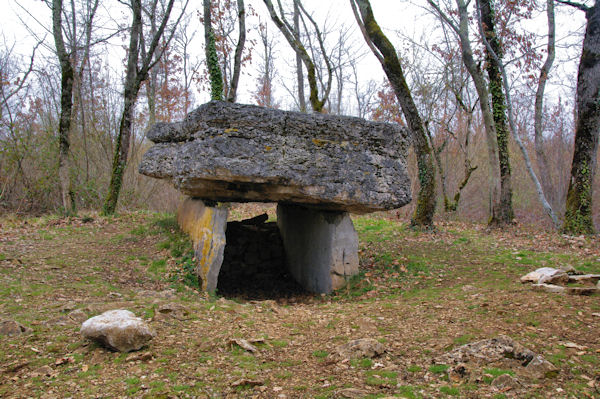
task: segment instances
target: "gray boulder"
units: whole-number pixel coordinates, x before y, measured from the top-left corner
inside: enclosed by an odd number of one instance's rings
[[[81,325],[81,332],[83,336],[99,343],[111,349],[122,352],[128,352],[141,349],[145,344],[156,335],[143,320],[135,316],[135,314],[127,310],[121,309],[116,310],[110,310],[87,320]]]
[[[399,208],[411,201],[410,183],[405,160],[408,144],[408,131],[397,125],[367,121],[359,118],[317,114],[306,114],[269,109],[255,106],[213,101],[203,105],[191,113],[180,123],[157,123],[146,135],[156,144],[145,153],[139,168],[141,174],[171,180],[175,187],[187,195],[205,200],[232,202],[282,202],[309,205],[320,209],[361,213]]]

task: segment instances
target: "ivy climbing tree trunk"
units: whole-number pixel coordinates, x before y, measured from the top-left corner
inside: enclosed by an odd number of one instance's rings
[[[512,201],[512,192],[510,160],[508,146],[509,131],[506,113],[506,101],[503,89],[501,70],[502,51],[495,26],[495,11],[491,0],[478,0],[477,4],[480,9],[482,32],[496,56],[494,57],[486,46],[486,69],[489,81],[488,85],[491,97],[492,111],[497,141],[500,170],[500,200],[497,214],[490,220],[490,224],[500,226],[512,223],[514,216]]]
[[[587,24],[578,71],[576,99],[577,116],[573,156],[570,181],[567,195],[565,219],[563,230],[569,234],[594,234],[595,230],[592,217],[592,193],[600,131],[600,7],[597,1],[590,7],[579,5],[586,13]]]
[[[61,107],[59,125],[59,140],[58,169],[63,209],[66,214],[75,214],[75,204],[71,181],[69,156],[71,123],[73,103],[73,93],[74,71],[70,58],[65,46],[62,29],[62,22],[63,4],[62,0],[53,0],[52,7],[53,29],[53,33],[56,50],[59,59],[61,74]]]
[[[212,28],[212,23],[211,0],[203,0],[203,18],[205,41],[205,54],[210,81],[211,93],[211,100],[223,100],[223,81],[216,49],[214,32]]]
[[[159,27],[153,35],[148,49],[142,50],[143,37],[142,4],[141,0],[131,0],[131,6],[133,15],[130,33],[130,37],[123,97],[124,101],[124,108],[120,119],[119,130],[116,140],[108,193],[104,203],[102,213],[107,216],[115,213],[126,167],[131,139],[135,106],[141,84],[146,79],[151,68],[158,62],[173,36],[175,30],[187,6],[186,1],[180,16],[171,29],[170,36],[164,41],[164,45],[156,58],[154,56],[165,30],[175,0],[169,0]],[[140,61],[140,53],[144,54]]]
[[[411,225],[427,228],[433,227],[433,218],[436,206],[435,171],[433,152],[429,144],[423,123],[408,86],[395,48],[385,35],[375,20],[369,0],[350,0],[357,22],[369,46],[379,60],[399,102],[411,133],[413,146],[417,157],[418,171],[418,177],[420,185],[416,208],[411,221]]]

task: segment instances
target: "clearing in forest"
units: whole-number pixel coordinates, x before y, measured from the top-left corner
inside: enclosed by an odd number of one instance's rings
[[[195,290],[189,241],[179,231],[172,215],[136,212],[109,219],[96,216],[62,219],[55,217],[0,219],[0,319],[18,321],[27,331],[16,335],[0,336],[0,397],[246,397],[269,398],[485,397],[600,398],[600,296],[574,296],[535,292],[519,282],[519,277],[539,267],[572,266],[583,272],[600,273],[600,245],[597,240],[569,237],[522,228],[488,232],[481,226],[449,222],[440,223],[435,233],[415,232],[402,223],[379,215],[354,218],[360,241],[361,274],[342,290],[327,296],[304,294],[283,284],[269,291],[244,290],[243,280],[233,295],[206,297]],[[127,308],[148,321],[158,335],[142,351],[122,354],[111,352],[88,341],[79,334],[80,323],[88,317],[113,308]],[[461,345],[505,335],[552,363],[559,371],[542,379],[526,375],[519,361],[508,359],[487,363],[466,362],[464,374],[454,365],[440,360]],[[336,354],[345,343],[369,337],[380,343],[386,352],[376,357],[346,357]],[[236,344],[250,342],[255,351],[249,351]]]

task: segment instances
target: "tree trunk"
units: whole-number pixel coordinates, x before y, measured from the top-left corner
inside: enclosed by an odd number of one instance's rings
[[[116,141],[116,147],[114,152],[111,175],[111,180],[109,186],[109,191],[103,207],[103,214],[110,215],[115,213],[127,160],[131,133],[132,119],[133,110],[139,89],[139,84],[136,85],[138,72],[137,70],[139,54],[139,40],[141,35],[142,23],[142,11],[141,0],[132,0],[133,16],[128,54],[127,70],[126,74],[124,92],[124,109],[120,119],[119,132]]]
[[[234,57],[234,67],[232,79],[227,101],[234,103],[236,101],[237,91],[239,80],[241,67],[242,55],[246,38],[245,15],[245,8],[243,0],[237,0],[238,17],[239,27],[239,35]]]
[[[223,100],[223,80],[219,64],[218,56],[216,50],[214,33],[212,27],[211,4],[211,0],[203,0],[204,18],[205,48],[205,53],[208,71],[210,76],[211,96],[211,100]]]
[[[69,55],[67,53],[64,42],[62,31],[62,15],[63,7],[62,0],[53,0],[52,12],[53,18],[53,33],[57,54],[60,62],[61,74],[61,108],[59,124],[59,143],[58,168],[62,202],[65,214],[75,214],[75,205],[73,199],[72,187],[70,175],[69,148],[70,146],[69,137],[71,126],[73,88],[74,72]]]
[[[376,54],[397,97],[411,133],[412,141],[417,158],[418,170],[418,176],[420,187],[415,212],[411,221],[411,225],[427,228],[432,228],[436,204],[435,176],[434,155],[429,145],[427,137],[422,121],[407,84],[404,75],[396,50],[380,28],[374,17],[369,0],[351,0],[357,3],[362,20],[358,22],[364,26],[364,31],[367,35],[366,39],[370,40],[378,50],[380,54]]]
[[[546,59],[542,67],[538,81],[538,86],[535,99],[534,130],[535,134],[534,141],[536,157],[541,185],[546,196],[554,209],[556,209],[556,193],[550,177],[550,167],[544,149],[543,126],[542,122],[543,114],[543,104],[545,87],[549,73],[555,58],[555,25],[554,0],[547,0],[548,39]]]
[[[511,223],[514,218],[514,213],[512,205],[512,196],[511,173],[508,145],[509,132],[506,114],[506,99],[503,91],[502,78],[499,62],[501,62],[503,52],[495,29],[495,13],[490,0],[478,0],[481,14],[483,32],[480,33],[485,36],[496,57],[493,57],[486,46],[486,68],[489,80],[489,91],[491,95],[492,109],[492,113],[494,121],[497,140],[500,169],[500,201],[497,214],[494,219],[490,219],[490,224],[500,226]]]
[[[594,6],[589,7],[586,11],[587,24],[578,71],[576,103],[578,116],[576,126],[573,157],[571,171],[571,177],[567,195],[565,221],[563,231],[569,234],[595,234],[592,216],[592,195],[600,128],[600,7],[597,1]]]
[[[302,60],[299,54],[296,52],[296,70],[298,90],[298,100],[300,112],[307,112],[304,89],[304,77],[302,64]],[[294,15],[293,13],[294,32],[295,36],[299,39],[300,35],[300,22],[299,24],[300,11],[298,5],[298,0],[294,0]]]

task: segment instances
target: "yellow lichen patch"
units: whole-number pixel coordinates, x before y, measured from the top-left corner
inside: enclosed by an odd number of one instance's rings
[[[224,133],[227,133],[238,132],[238,129],[234,128],[228,128],[224,130]]]
[[[270,146],[265,146],[265,151],[268,152],[272,150],[272,147]]]
[[[330,140],[313,138],[312,141],[314,144],[320,147],[321,147],[327,144],[335,144],[335,142]]]

